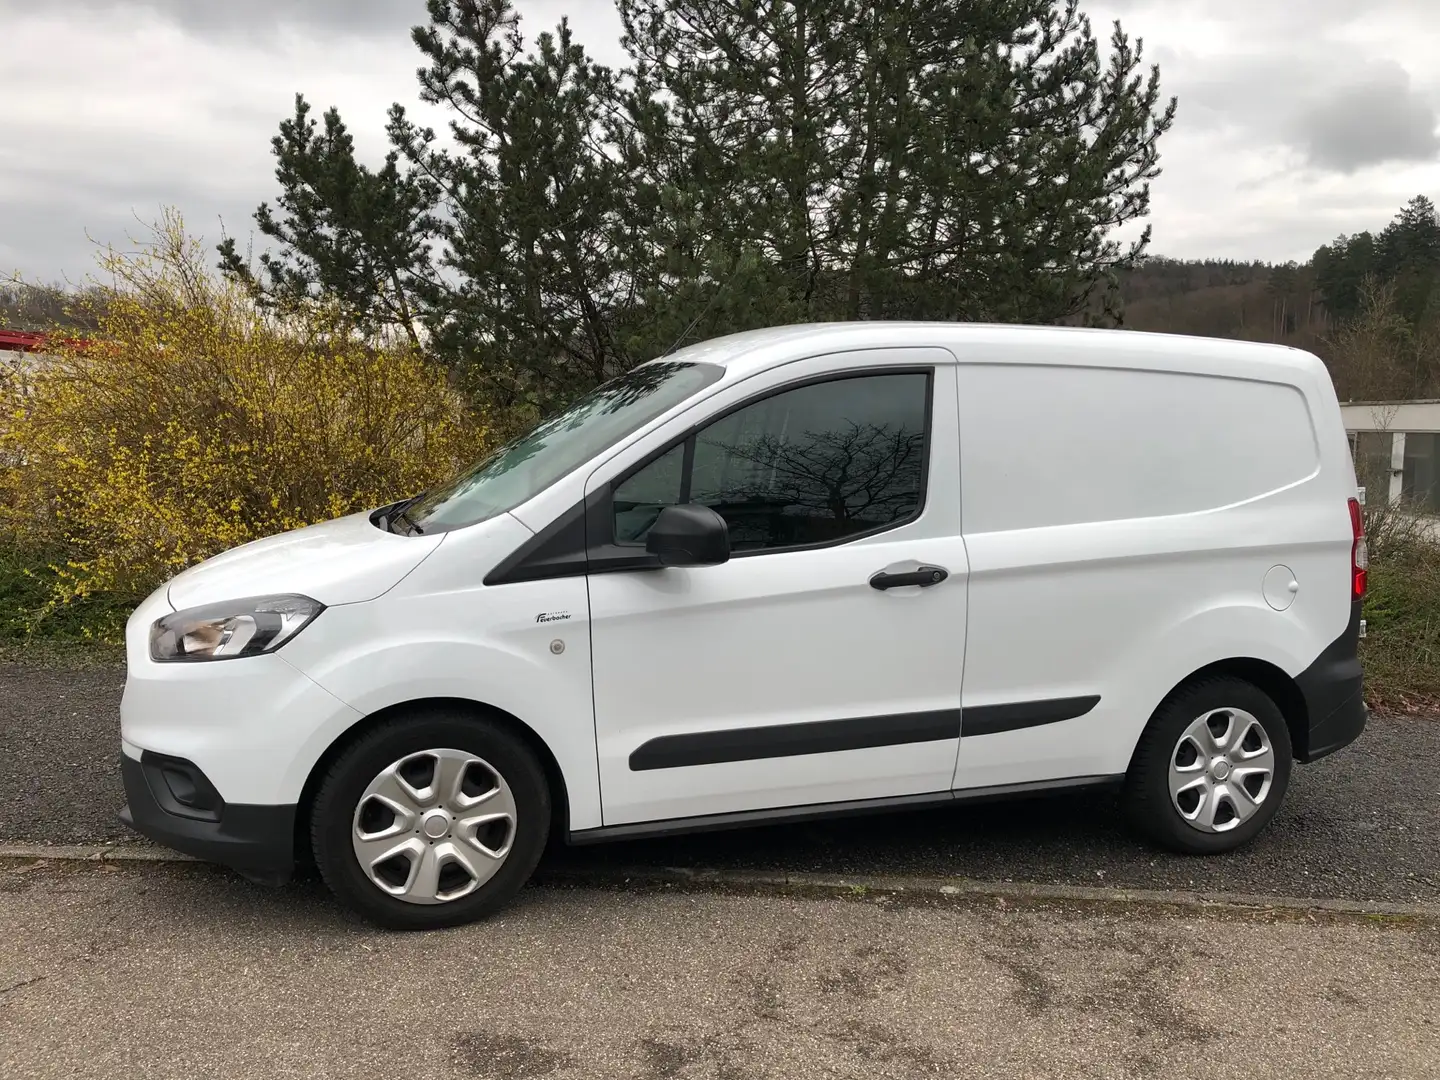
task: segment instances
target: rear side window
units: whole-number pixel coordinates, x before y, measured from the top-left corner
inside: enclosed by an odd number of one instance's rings
[[[1305,399],[1296,388],[1276,383],[1167,372],[1061,366],[960,364],[962,507],[966,534],[1193,513],[1243,502],[1305,480],[1319,468],[1318,444]]]
[[[616,542],[639,544],[663,507],[688,502],[711,507],[727,521],[733,551],[740,553],[831,544],[894,526],[917,517],[923,505],[930,376],[923,372],[900,372],[848,377],[805,385],[759,399],[720,418],[617,484],[612,499]]]

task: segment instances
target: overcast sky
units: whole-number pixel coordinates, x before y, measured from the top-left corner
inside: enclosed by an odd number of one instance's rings
[[[120,244],[165,204],[181,208],[191,228],[213,241],[224,229],[248,238],[254,207],[276,192],[268,142],[301,90],[318,110],[337,104],[367,157],[382,157],[384,112],[393,100],[413,105],[418,58],[407,29],[423,17],[423,0],[0,0],[5,56],[0,75],[5,137],[0,149],[0,276],[15,268],[32,280],[81,279],[92,265],[91,239]],[[1117,15],[1162,69],[1163,90],[1181,99],[1177,123],[1161,144],[1164,174],[1153,187],[1153,254],[1301,260],[1338,233],[1381,228],[1405,201],[1419,193],[1440,196],[1440,0],[1097,0],[1083,5],[1101,31]],[[618,19],[609,0],[518,0],[527,34],[549,27],[567,13],[580,39],[601,62],[620,63]]]

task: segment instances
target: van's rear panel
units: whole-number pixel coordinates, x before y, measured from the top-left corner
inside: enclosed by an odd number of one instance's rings
[[[1295,679],[1305,700],[1308,724],[1303,737],[1295,739],[1294,753],[1297,759],[1306,762],[1317,760],[1347,746],[1361,734],[1366,724],[1367,714],[1363,693],[1363,673],[1358,653],[1362,610],[1362,601],[1358,599],[1351,604],[1352,614],[1345,631],[1321,653],[1315,662]]]
[[[1151,338],[1147,353],[1126,349],[1110,355],[1060,342],[1044,357],[962,357],[959,367],[963,524],[971,567],[964,707],[1098,695],[1101,702],[1083,718],[962,740],[957,787],[1124,773],[1142,728],[1168,692],[1196,671],[1227,659],[1260,660],[1295,680],[1315,707],[1340,711],[1358,687],[1358,660],[1343,657],[1352,617],[1350,563],[1353,543],[1347,507],[1355,481],[1332,387],[1319,361],[1305,354],[1244,344]],[[1342,744],[1354,722],[1347,713],[1303,748],[1306,757],[1326,743]]]

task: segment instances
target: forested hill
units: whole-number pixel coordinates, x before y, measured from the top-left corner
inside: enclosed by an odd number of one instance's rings
[[[1132,329],[1282,342],[1329,354],[1346,327],[1354,328],[1364,317],[1413,332],[1414,340],[1440,335],[1440,218],[1432,201],[1422,196],[1411,200],[1381,232],[1344,235],[1318,249],[1307,262],[1278,264],[1221,260],[1176,260],[1157,256],[1120,275],[1124,325]]]
[[[1228,260],[1178,260],[1157,256],[1146,259],[1139,267],[1120,273],[1124,326],[1141,330],[1267,340],[1306,325],[1323,323],[1324,313],[1314,311],[1313,278],[1308,265],[1279,267],[1263,262],[1239,262]],[[1291,319],[1293,304],[1276,289],[1289,288],[1305,293],[1298,318]]]

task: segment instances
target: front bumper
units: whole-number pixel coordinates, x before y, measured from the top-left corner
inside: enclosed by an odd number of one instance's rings
[[[122,753],[121,770],[127,801],[119,816],[123,822],[147,837],[184,854],[225,865],[251,879],[277,885],[289,880],[294,870],[296,806],[225,803],[203,772],[189,760],[144,751],[139,759]]]
[[[361,718],[361,714],[333,696],[276,654],[224,661],[192,663],[155,663],[132,650],[121,707],[121,738],[138,758],[141,749],[188,760],[199,767],[228,802],[265,805],[298,803],[313,767],[332,742]]]

